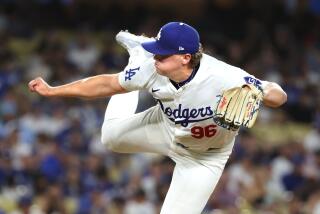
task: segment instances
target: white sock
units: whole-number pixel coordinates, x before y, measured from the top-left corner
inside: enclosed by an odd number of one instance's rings
[[[128,93],[113,95],[111,98],[108,104],[105,114],[105,120],[107,119],[120,118],[126,117],[134,114],[137,108],[139,97],[139,91],[133,91]]]

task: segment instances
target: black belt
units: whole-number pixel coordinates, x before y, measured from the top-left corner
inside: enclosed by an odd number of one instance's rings
[[[189,149],[189,147],[184,145],[180,143],[176,143],[177,145],[185,149]],[[221,148],[209,148],[205,151],[210,151],[219,149]]]

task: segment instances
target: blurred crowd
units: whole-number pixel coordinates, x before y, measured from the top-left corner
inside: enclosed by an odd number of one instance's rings
[[[259,78],[279,83],[289,95],[287,104],[276,110],[262,108],[256,130],[241,130],[233,152],[220,181],[203,213],[213,214],[224,213],[272,213],[295,214],[320,213],[320,97],[320,0],[203,0],[199,1],[187,0],[177,3],[165,0],[100,1],[70,0],[0,0],[0,213],[20,214],[24,213],[39,214],[48,213],[103,214],[151,214],[158,213],[170,183],[174,164],[169,158],[148,154],[116,154],[105,149],[100,143],[100,129],[108,99],[92,100],[45,98],[30,93],[27,89],[27,82],[39,75],[54,86],[89,76],[122,71],[127,63],[128,53],[114,41],[114,37],[118,31],[127,29],[133,33],[155,36],[159,27],[168,21],[179,20],[189,23],[199,30],[204,50],[217,58],[242,68]],[[141,91],[138,111],[142,111],[156,103],[147,93]]]

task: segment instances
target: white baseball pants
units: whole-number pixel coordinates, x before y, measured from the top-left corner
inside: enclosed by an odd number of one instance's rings
[[[183,148],[172,142],[173,136],[171,130],[162,119],[162,113],[159,106],[153,107],[141,113],[134,114],[138,98],[138,92],[132,92],[125,94],[112,96],[107,109],[104,122],[102,128],[102,142],[108,148],[116,152],[127,153],[146,152],[167,155],[176,163],[170,187],[165,199],[161,210],[161,214],[200,214],[205,206],[217,183],[222,173],[233,147],[233,142],[224,148],[204,153],[193,152]]]

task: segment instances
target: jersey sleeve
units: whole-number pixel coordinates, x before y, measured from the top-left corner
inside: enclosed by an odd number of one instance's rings
[[[253,84],[256,86],[263,88],[266,84],[267,82],[259,79],[240,68],[228,65],[229,75],[229,81],[225,81],[224,87],[227,89],[244,85],[245,84]]]
[[[123,71],[119,73],[119,82],[122,87],[128,91],[131,91],[145,89],[147,88],[148,83],[154,74],[155,70],[154,66],[153,59],[152,57],[146,57],[144,54],[143,56],[139,55],[141,56],[130,57],[128,65],[127,65]]]

